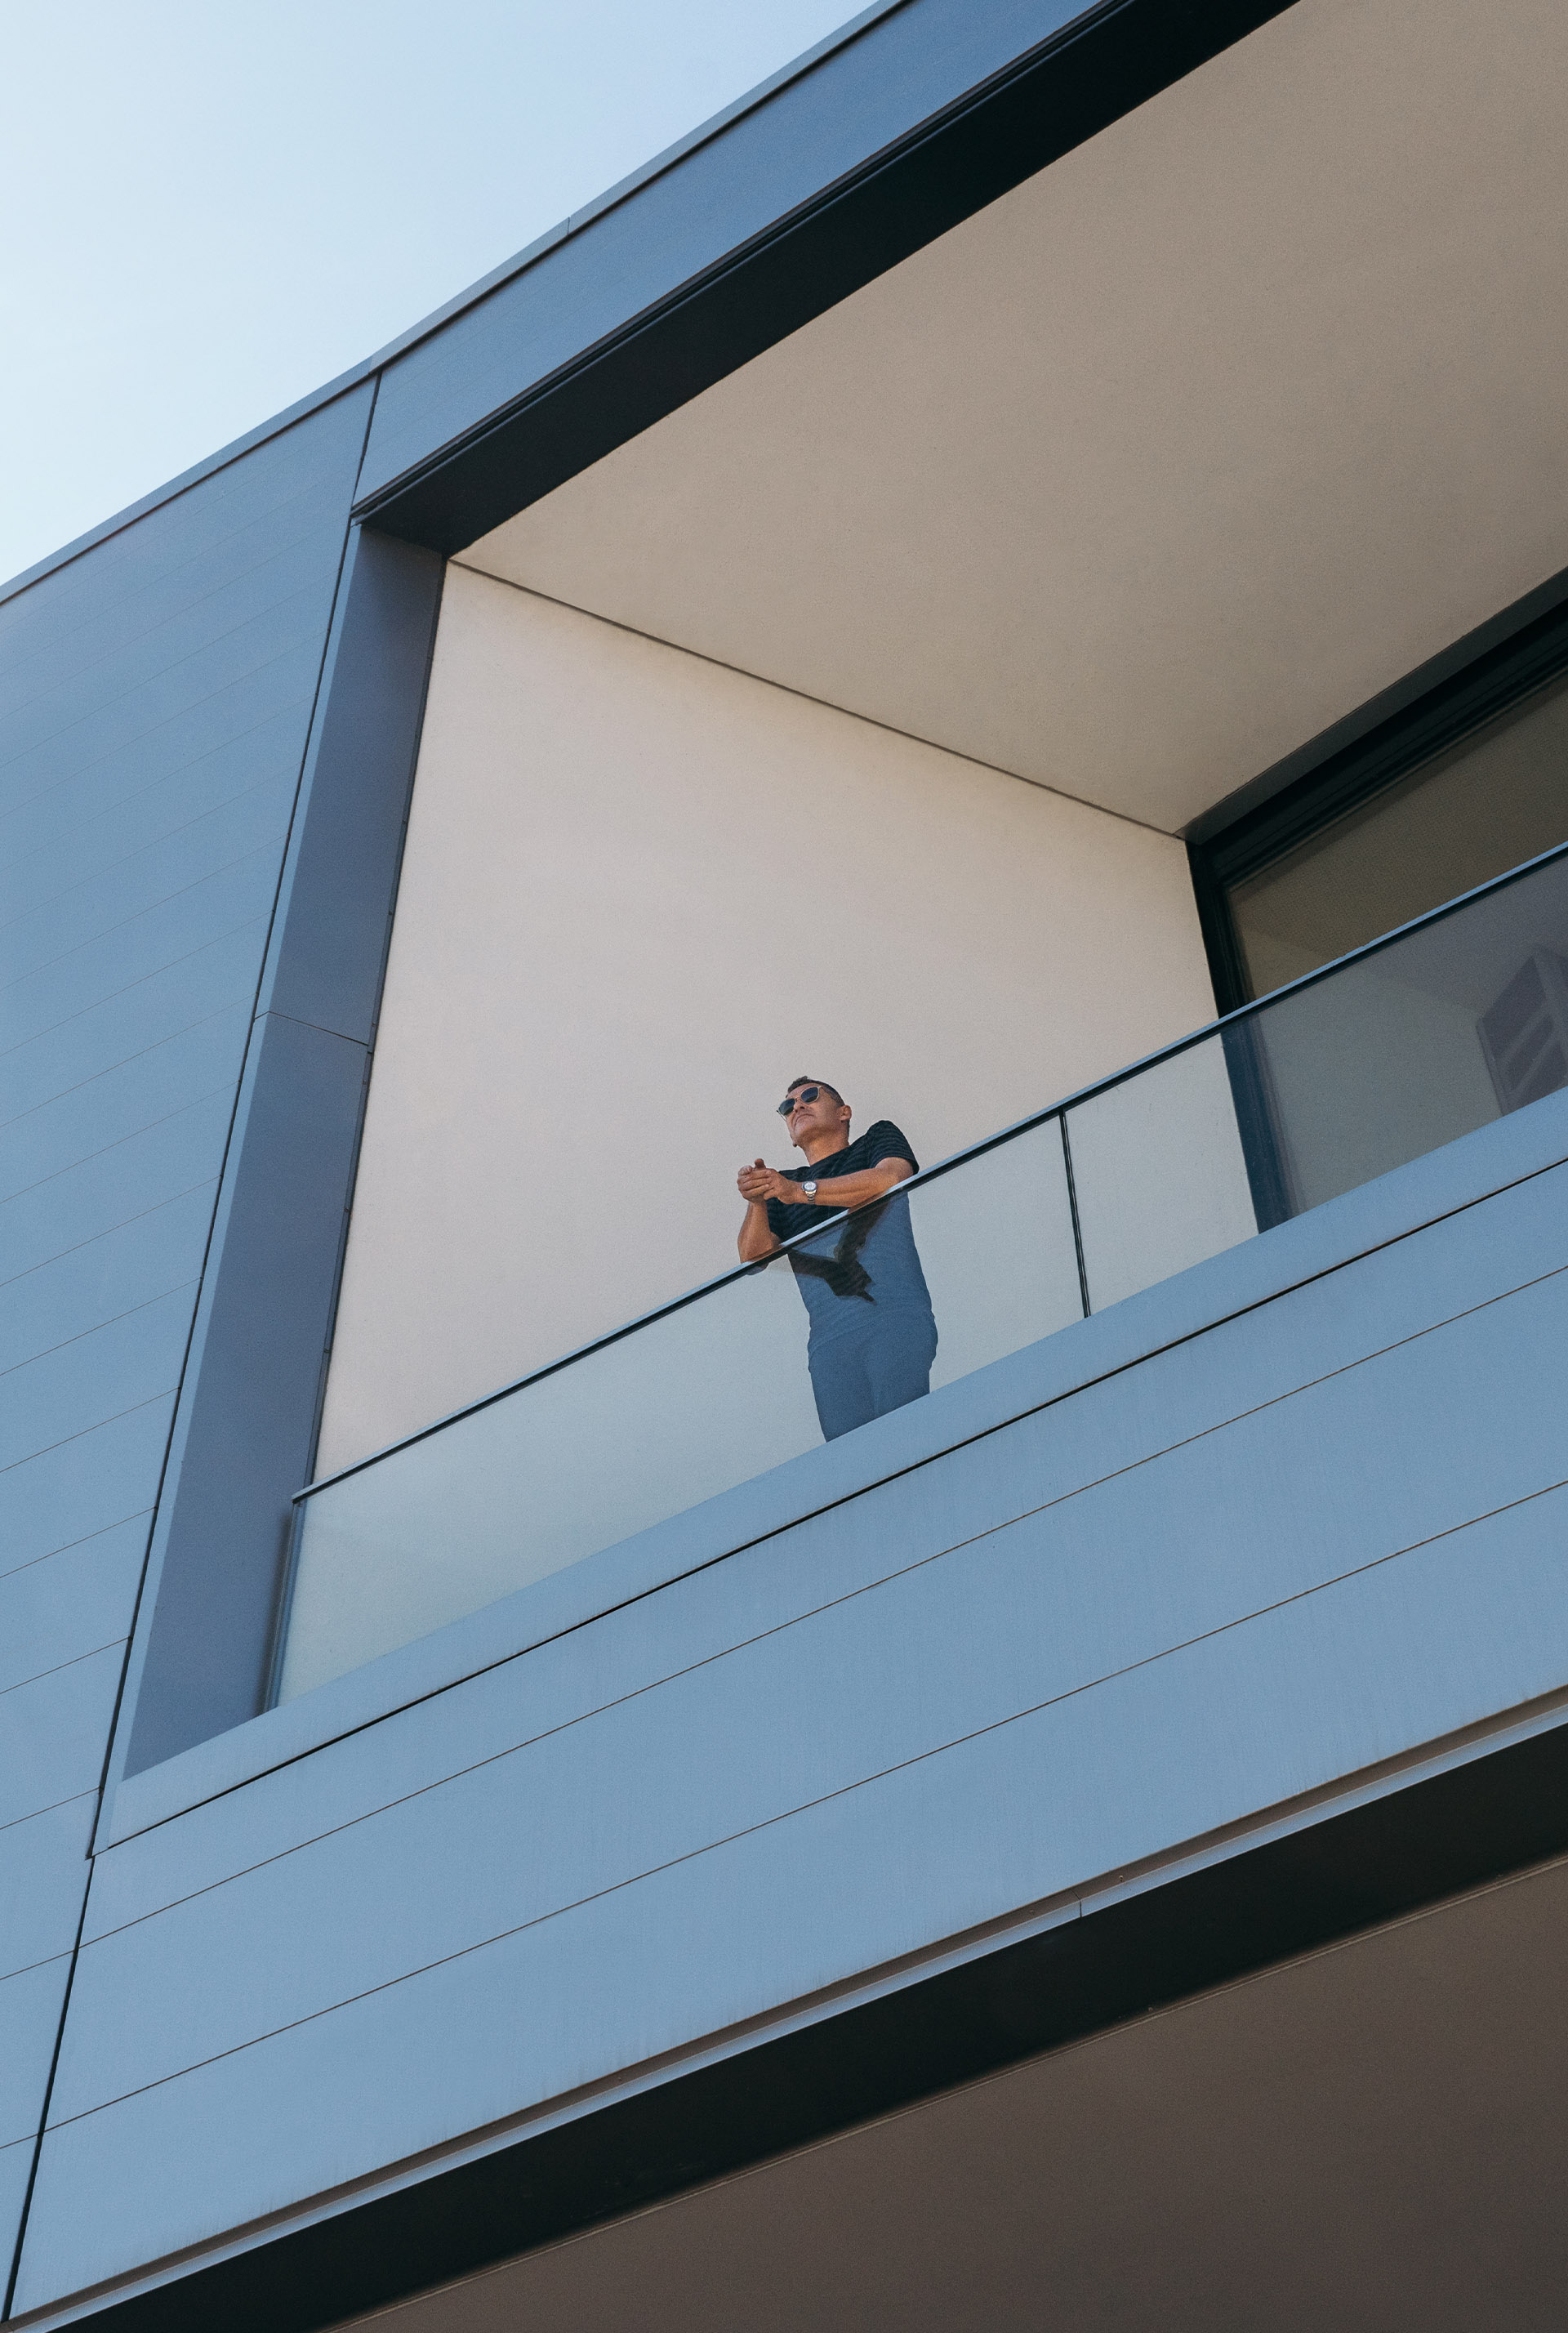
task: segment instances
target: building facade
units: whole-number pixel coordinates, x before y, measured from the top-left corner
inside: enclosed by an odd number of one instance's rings
[[[5,1387],[0,1475],[0,2216],[10,2321],[144,2328],[856,2326],[1533,2327],[1559,2321],[1568,1665],[1562,1357],[1568,1315],[1568,299],[1561,282],[1568,19],[1543,0],[887,0],[377,358],[9,586],[1,599]],[[738,1167],[806,1173],[771,1113],[798,1072],[897,1129],[915,1175],[737,1267]],[[824,1374],[900,1330],[885,1242],[912,1235],[936,1339],[929,1385],[837,1431]]]

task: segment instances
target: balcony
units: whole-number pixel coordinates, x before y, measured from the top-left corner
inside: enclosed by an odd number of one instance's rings
[[[905,1211],[937,1320],[932,1393],[1568,1085],[1568,850],[1538,859],[899,1186],[896,1195],[799,1236],[764,1263],[741,1266],[297,1496],[295,1547],[274,1698],[282,1702],[799,1457],[822,1441],[808,1368],[808,1315],[795,1282],[811,1278],[878,1334],[899,1324],[877,1320],[876,1247]]]

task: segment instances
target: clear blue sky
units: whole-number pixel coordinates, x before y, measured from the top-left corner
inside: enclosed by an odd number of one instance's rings
[[[0,0],[0,149],[5,155],[0,274],[5,357],[0,376],[0,578],[17,571],[362,358],[855,14],[864,0]]]

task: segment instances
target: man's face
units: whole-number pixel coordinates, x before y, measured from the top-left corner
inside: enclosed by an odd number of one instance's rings
[[[798,1147],[813,1136],[826,1132],[842,1133],[848,1124],[848,1109],[826,1087],[806,1080],[789,1090],[793,1107],[787,1122],[791,1140]],[[815,1099],[808,1102],[803,1097],[815,1093]]]

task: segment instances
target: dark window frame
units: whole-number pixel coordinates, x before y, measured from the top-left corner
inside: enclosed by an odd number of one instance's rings
[[[1326,734],[1316,760],[1308,752],[1279,768],[1284,783],[1216,828],[1211,813],[1188,833],[1188,852],[1195,898],[1219,1016],[1254,1001],[1228,896],[1231,888],[1568,671],[1568,574],[1511,610],[1525,619],[1506,637],[1467,655],[1477,635],[1411,677],[1419,691],[1380,717],[1382,699]],[[1251,786],[1232,800],[1239,803],[1258,791]],[[1532,615],[1544,596],[1553,602]],[[1390,695],[1404,696],[1410,682]]]

